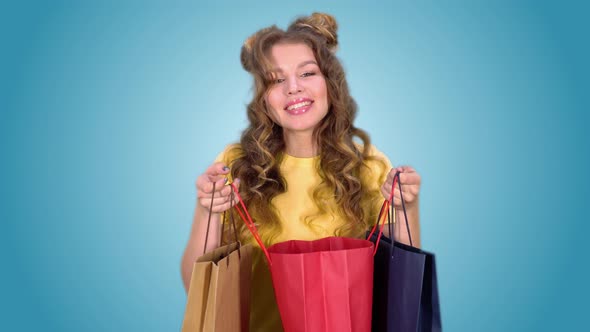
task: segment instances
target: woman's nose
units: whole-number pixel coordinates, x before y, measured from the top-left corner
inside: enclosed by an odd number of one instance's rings
[[[300,83],[297,78],[289,78],[287,84],[287,93],[290,95],[296,94],[302,91],[302,87],[301,87]]]

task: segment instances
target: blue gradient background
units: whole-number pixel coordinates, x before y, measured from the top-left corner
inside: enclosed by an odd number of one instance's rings
[[[361,6],[342,2],[266,2],[256,6],[224,2],[218,5],[162,2],[93,3],[63,2],[0,4],[1,68],[1,236],[0,331],[179,331],[186,300],[179,273],[180,258],[189,233],[195,198],[194,181],[226,144],[237,140],[246,123],[244,106],[250,99],[251,80],[240,67],[239,52],[244,39],[258,29],[275,23],[284,28],[295,16],[320,10],[334,14],[339,23],[340,56],[347,71],[349,85],[360,107],[357,125],[369,131],[375,144],[397,164],[411,164],[421,172],[423,183],[421,203],[423,246],[437,254],[443,322],[446,331],[575,331],[587,326],[588,270],[588,122],[589,60],[587,6],[575,2],[543,3],[536,1],[428,1],[380,3],[364,0]]]

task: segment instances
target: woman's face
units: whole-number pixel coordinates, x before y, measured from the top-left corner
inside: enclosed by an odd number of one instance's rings
[[[325,78],[321,72],[312,50],[306,44],[298,43],[296,44],[277,44],[272,47],[270,59],[273,67],[273,81],[266,95],[265,100],[275,122],[283,128],[284,134],[296,134],[307,133],[312,134],[316,127],[328,112],[329,105]]]

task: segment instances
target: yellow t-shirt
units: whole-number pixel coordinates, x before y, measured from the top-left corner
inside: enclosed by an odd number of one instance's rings
[[[284,154],[280,167],[280,171],[287,184],[287,191],[275,197],[272,202],[278,213],[281,225],[281,233],[275,238],[274,243],[290,240],[314,240],[335,235],[335,231],[347,221],[340,217],[336,212],[335,202],[330,206],[326,206],[327,211],[334,212],[322,215],[314,219],[311,227],[305,221],[305,216],[316,210],[312,196],[314,188],[320,184],[321,178],[316,169],[320,157],[304,158],[298,158]],[[282,326],[274,295],[271,276],[263,254],[259,247],[255,245],[252,274],[251,299],[250,331],[267,331],[271,332],[282,331]],[[369,191],[379,189],[384,182],[388,172],[391,168],[391,164],[387,157],[375,148],[370,146],[369,155],[374,156],[378,160],[365,162],[369,170],[361,173],[361,181],[365,190]],[[230,167],[233,159],[237,157],[230,152],[234,146],[228,146],[224,152],[218,156],[217,161],[222,161]],[[376,199],[372,208],[377,214],[381,206],[382,200]],[[370,225],[377,220],[369,220]]]

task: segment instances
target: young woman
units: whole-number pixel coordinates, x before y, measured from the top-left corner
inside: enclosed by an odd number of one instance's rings
[[[260,30],[246,40],[241,52],[241,64],[254,78],[255,94],[246,111],[250,124],[243,133],[239,144],[229,145],[196,181],[198,196],[192,230],[182,261],[181,269],[185,287],[188,288],[192,266],[205,244],[207,218],[211,214],[211,222],[220,225],[222,211],[231,212],[230,187],[226,185],[230,180],[235,183],[266,245],[293,239],[312,240],[330,236],[362,237],[375,222],[383,200],[389,197],[395,171],[401,171],[400,177],[414,245],[419,245],[419,227],[418,198],[421,177],[413,168],[404,166],[393,169],[388,159],[371,144],[368,134],[352,125],[358,107],[349,93],[344,71],[335,54],[337,45],[337,25],[333,17],[326,14],[315,13],[310,16],[297,19],[284,31],[274,26]],[[275,303],[271,279],[260,251],[256,250],[254,255],[251,312],[251,331],[282,331],[280,319]],[[209,232],[206,251],[220,246],[218,227]],[[241,222],[238,231],[242,242],[255,243],[246,227]],[[396,240],[409,244],[406,229],[396,222]],[[397,187],[393,206],[402,207]]]

